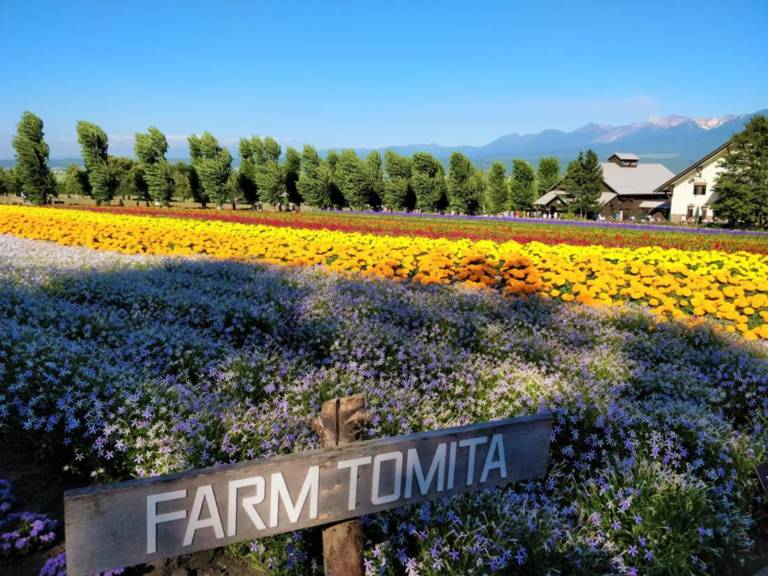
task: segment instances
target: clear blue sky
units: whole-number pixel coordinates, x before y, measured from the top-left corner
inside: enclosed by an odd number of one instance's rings
[[[547,128],[573,129],[588,122],[623,124],[671,114],[709,117],[768,108],[768,0],[557,2],[468,1],[446,2],[240,2],[148,1],[144,2],[0,0],[0,158],[12,157],[11,138],[21,112],[28,109],[43,117],[53,158],[78,155],[73,128],[79,118],[96,122],[110,134],[112,152],[130,153],[133,133],[155,124],[180,146],[187,134],[209,130],[228,144],[248,134],[274,135],[285,145],[315,144],[320,147],[375,146],[437,142],[444,145],[483,144],[509,132],[532,132]]]

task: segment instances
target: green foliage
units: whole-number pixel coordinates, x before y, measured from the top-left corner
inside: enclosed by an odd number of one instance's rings
[[[419,152],[412,156],[413,167],[411,183],[415,196],[416,209],[423,211],[430,211],[443,212],[448,206],[448,192],[443,165],[431,154],[424,152]]]
[[[335,166],[338,158],[334,152],[329,153],[328,157],[324,162],[319,156],[315,148],[310,145],[305,145],[302,153],[299,179],[297,183],[297,190],[305,202],[318,208],[327,209],[335,206],[339,207],[343,205],[343,198],[335,183]]]
[[[230,153],[227,149],[220,146],[214,136],[206,131],[200,137],[193,135],[188,138],[192,165],[198,175],[204,197],[222,207],[231,194],[230,189],[231,164],[232,158]]]
[[[70,164],[67,168],[62,179],[62,191],[69,196],[91,196],[91,191],[88,176],[85,170],[74,164]]]
[[[367,156],[365,162],[365,168],[367,179],[367,188],[368,204],[374,208],[378,208],[382,205],[384,193],[384,177],[381,156],[378,151],[372,151]]]
[[[281,151],[279,143],[271,137],[266,137],[261,141],[255,136],[252,140],[255,168],[255,177],[258,189],[259,198],[261,202],[281,207],[287,192],[286,183],[286,176],[284,168],[279,162]]]
[[[470,186],[472,197],[470,209],[470,214],[485,213],[485,205],[487,189],[487,181],[485,175],[482,171],[475,169],[470,180]]]
[[[14,188],[14,187],[11,183],[9,171],[0,166],[0,194],[5,195],[11,194]]]
[[[237,187],[239,195],[251,206],[255,205],[259,201],[258,187],[256,179],[256,157],[263,157],[263,145],[258,137],[241,138],[238,149],[241,160],[237,175]]]
[[[115,184],[114,196],[117,196],[123,199],[133,196],[139,196],[140,194],[136,186],[135,177],[135,171],[137,164],[134,160],[124,157],[108,156],[108,163],[111,176]]]
[[[475,214],[479,208],[483,197],[484,185],[482,177],[468,158],[461,153],[455,152],[451,155],[449,163],[448,188],[449,208],[456,213]]]
[[[206,199],[201,196],[200,183],[197,173],[191,165],[179,160],[172,166],[174,185],[174,197],[179,200],[190,200],[201,203],[205,208]]]
[[[167,141],[163,133],[155,127],[150,127],[147,133],[136,133],[135,153],[141,165],[143,176],[147,184],[149,194],[154,202],[163,205],[168,205],[173,194],[174,186],[172,169],[165,157],[168,147]]]
[[[553,188],[559,181],[561,177],[559,160],[555,157],[542,157],[539,162],[537,175],[538,189],[538,195],[541,196]]]
[[[136,205],[138,206],[140,201],[144,201],[148,204],[152,199],[149,193],[149,188],[145,176],[144,171],[140,163],[135,163],[132,171],[133,189],[135,191],[136,201]]]
[[[509,203],[509,187],[506,176],[504,166],[501,162],[495,161],[492,165],[488,177],[488,182],[486,206],[486,212],[492,214],[498,214],[505,211]]]
[[[78,143],[81,147],[81,152],[90,184],[91,194],[97,205],[110,202],[114,195],[117,184],[109,165],[108,148],[108,138],[105,132],[98,125],[85,121],[79,121],[76,127]]]
[[[325,209],[331,207],[330,196],[326,183],[321,180],[320,173],[322,162],[315,148],[310,145],[305,145],[302,152],[301,165],[299,177],[297,184],[297,190],[309,205]]]
[[[716,217],[724,219],[732,226],[745,228],[750,227],[768,228],[768,117],[758,114],[750,120],[743,131],[733,137],[722,161],[723,170],[714,186],[717,196],[713,204],[713,209]]]
[[[20,183],[16,176],[16,172],[14,168],[6,169],[0,167],[0,194],[9,195],[15,195],[20,193],[21,189]]]
[[[603,180],[602,168],[594,151],[590,149],[586,153],[580,152],[577,159],[569,163],[564,180],[564,188],[569,194],[569,208],[582,217],[591,217],[599,210],[598,201],[600,196]]]
[[[335,174],[337,183],[340,190],[350,207],[354,209],[364,209],[370,205],[369,184],[369,180],[365,164],[359,158],[354,150],[345,150],[339,156]]]
[[[382,201],[384,206],[390,210],[413,210],[416,205],[416,198],[411,185],[411,180],[413,172],[413,162],[408,158],[390,150],[385,151],[385,169],[388,177],[385,181]]]
[[[621,556],[624,567],[634,567],[637,573],[660,576],[673,575],[685,576],[694,573],[691,567],[706,568],[705,560],[711,562],[718,560],[718,549],[741,549],[750,540],[745,523],[730,523],[727,530],[723,528],[723,520],[717,509],[718,498],[704,482],[651,461],[639,461],[629,466],[619,465],[606,469],[599,478],[589,480],[578,488],[576,509],[578,529],[570,536],[573,540],[601,542],[584,558],[583,573],[612,573],[611,566],[615,566],[618,551],[627,551]]]
[[[514,211],[529,211],[533,209],[533,203],[537,198],[537,190],[535,173],[532,167],[526,162],[522,160],[516,159],[513,162],[513,167],[512,180],[510,190],[510,209]]]
[[[286,151],[285,159],[283,167],[283,171],[285,179],[285,187],[288,194],[288,201],[296,205],[300,205],[303,199],[298,189],[298,181],[301,169],[301,156],[297,150],[289,146]]]
[[[53,175],[48,166],[49,149],[44,139],[43,124],[42,120],[31,112],[26,111],[17,125],[17,133],[14,137],[12,143],[15,150],[16,163],[15,172],[17,178],[21,185],[21,190],[31,203],[40,205],[47,203],[49,197],[56,194],[56,184]]]

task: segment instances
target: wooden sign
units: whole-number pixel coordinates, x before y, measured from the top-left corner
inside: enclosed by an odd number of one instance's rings
[[[757,474],[761,484],[765,492],[768,493],[768,463],[763,463],[756,466]]]
[[[543,475],[547,468],[552,416],[539,415],[380,439],[165,476],[69,491],[65,493],[65,523],[68,575],[78,576],[157,560],[285,532],[335,522],[422,501],[495,486]]]

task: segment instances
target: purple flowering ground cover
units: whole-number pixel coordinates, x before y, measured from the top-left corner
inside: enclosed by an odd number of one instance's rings
[[[0,236],[0,443],[37,457],[55,459],[69,477],[82,484],[158,474],[318,447],[308,421],[325,399],[364,392],[375,417],[366,435],[377,437],[552,410],[555,417],[550,471],[544,479],[363,518],[367,574],[749,574],[750,558],[765,552],[768,506],[752,467],[768,458],[768,353],[764,345],[746,343],[703,327],[658,324],[640,309],[607,311],[549,301],[512,299],[451,289],[344,279],[316,270],[291,270],[223,262],[132,257]],[[276,573],[309,574],[323,571],[317,529],[231,547],[230,553]],[[62,558],[53,558],[45,574],[59,574]]]

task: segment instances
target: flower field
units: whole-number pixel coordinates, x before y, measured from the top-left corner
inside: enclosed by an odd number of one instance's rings
[[[738,332],[747,340],[768,340],[768,256],[759,253],[666,249],[655,247],[628,248],[558,244],[480,241],[381,235],[181,218],[158,218],[100,212],[0,206],[0,233],[131,254],[196,255],[297,266],[321,266],[342,274],[359,274],[427,284],[460,284],[468,288],[496,290],[506,295],[529,294],[598,306],[623,306],[632,302],[646,307],[659,319],[712,320],[725,331]]]
[[[48,243],[0,234],[0,432],[3,441],[57,462],[82,484],[145,476],[314,448],[318,442],[308,422],[325,399],[361,392],[368,398],[374,419],[365,434],[377,437],[552,410],[555,417],[550,471],[545,479],[364,518],[366,574],[742,574],[767,537],[766,502],[754,475],[753,464],[768,459],[768,356],[765,349],[706,325],[664,322],[641,307],[574,306],[552,297],[501,298],[492,290],[471,291],[331,273],[318,268],[114,252]],[[232,552],[277,574],[322,573],[317,532],[310,530],[235,547]],[[91,214],[92,226],[74,219],[95,244],[122,242],[124,229],[136,234],[143,219],[108,217],[114,236],[107,240],[105,223]],[[131,252],[150,234],[174,241],[184,228],[151,228],[148,223]],[[715,256],[692,255],[693,272],[716,267]],[[217,237],[220,224],[194,222],[185,225]],[[757,265],[754,255],[736,255],[735,271]],[[59,232],[69,245],[85,238],[74,227]],[[50,560],[45,573],[56,574],[62,565],[60,555]],[[25,527],[47,537],[52,524],[36,525]],[[232,235],[245,245],[253,237],[236,228]],[[1,224],[8,227],[11,213],[2,210]],[[520,254],[535,264],[540,254]],[[552,270],[539,271],[544,283]],[[44,228],[28,228],[43,237]]]
[[[267,212],[194,210],[140,207],[87,206],[73,206],[74,209],[105,213],[128,214],[158,217],[214,220],[235,223],[376,234],[380,235],[479,240],[491,240],[499,243],[513,241],[520,243],[537,242],[548,244],[566,244],[579,246],[598,245],[609,247],[639,247],[648,246],[689,250],[721,250],[730,252],[741,251],[768,254],[768,233],[641,224],[582,221],[554,221],[501,217],[485,218],[447,215],[361,212]]]

